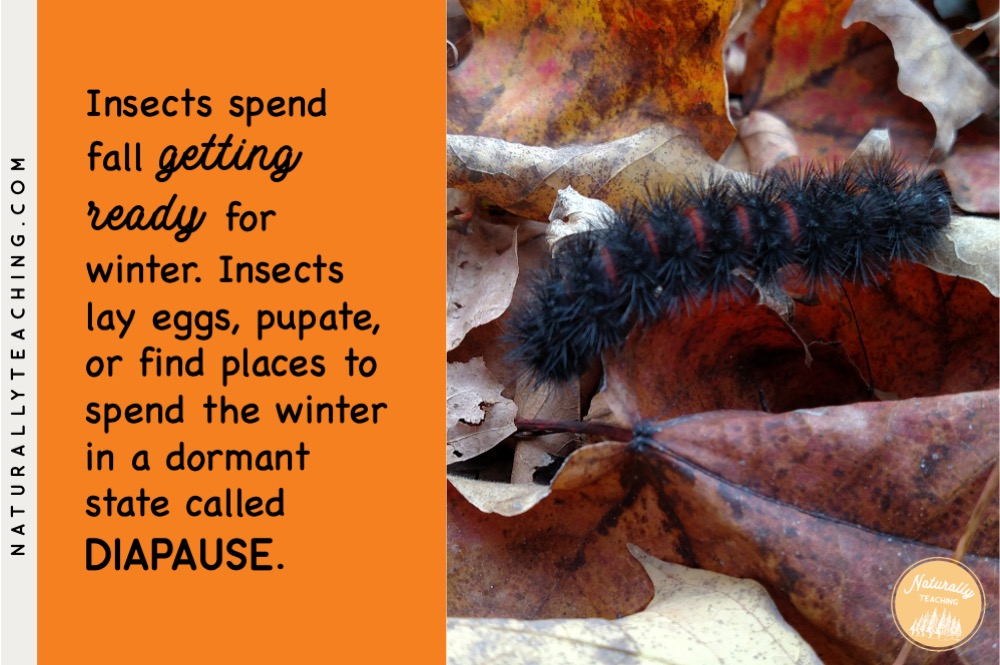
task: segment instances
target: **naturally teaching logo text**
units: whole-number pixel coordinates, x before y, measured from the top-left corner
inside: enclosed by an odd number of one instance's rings
[[[934,577],[927,579],[925,574],[922,573],[917,575],[913,578],[909,587],[902,593],[909,594],[916,590],[936,590],[952,592],[960,595],[963,599],[967,600],[975,596],[975,592],[966,582],[958,583],[952,583],[946,580],[939,580]],[[955,605],[959,603],[956,598],[944,598],[937,596],[931,596],[920,594],[920,600],[927,602],[943,603]]]
[[[971,639],[982,623],[985,608],[982,585],[970,568],[955,560],[939,556],[917,562],[904,571],[895,585],[892,600],[892,613],[896,624],[902,634],[917,646],[934,651],[941,651],[956,648]]]

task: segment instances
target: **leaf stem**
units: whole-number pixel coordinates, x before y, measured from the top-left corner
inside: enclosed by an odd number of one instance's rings
[[[961,560],[966,553],[968,546],[983,520],[986,512],[996,493],[998,482],[1000,478],[1000,462],[994,464],[992,471],[985,485],[979,498],[970,515],[969,522],[953,554],[954,559]]]
[[[549,433],[569,433],[582,434],[617,441],[628,442],[635,437],[632,429],[603,423],[566,420],[528,419],[515,419],[514,423],[518,430],[522,432]]]

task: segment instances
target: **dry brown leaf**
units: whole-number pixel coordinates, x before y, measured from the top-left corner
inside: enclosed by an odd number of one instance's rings
[[[547,219],[560,189],[571,186],[585,196],[600,199],[615,208],[645,197],[648,188],[670,188],[689,179],[699,180],[717,166],[692,137],[675,128],[656,125],[631,136],[604,144],[589,146],[572,145],[557,149],[528,146],[485,137],[452,135],[447,136],[448,186],[463,189],[515,213],[537,220]]]
[[[511,348],[502,341],[510,311],[522,299],[528,296],[534,272],[547,264],[550,252],[547,242],[548,224],[526,220],[521,220],[517,227],[517,280],[510,298],[511,304],[501,317],[471,330],[457,347],[449,352],[448,360],[462,362],[481,356],[490,370],[504,386],[506,395],[538,397],[528,390],[517,389],[518,382],[524,379],[523,369],[509,362],[507,356]],[[472,229],[471,233],[483,233],[490,239],[486,243],[502,248],[501,238],[510,238],[511,229],[508,225],[482,223],[479,227]],[[577,398],[575,408],[578,415],[579,402]]]
[[[632,405],[633,411],[617,411],[630,422],[647,417],[665,418],[721,409],[745,409],[778,412],[807,407],[870,400],[869,376],[875,390],[899,397],[928,396],[996,387],[1000,370],[997,351],[1000,323],[996,298],[980,283],[933,272],[921,265],[897,266],[878,287],[846,283],[806,301],[798,293],[792,328],[774,311],[750,301],[707,303],[648,327],[634,329],[619,352],[604,354],[607,390],[619,394],[618,405]],[[997,261],[986,249],[985,260]]]
[[[528,619],[589,616],[611,618],[636,612],[650,599],[644,573],[624,555],[626,542],[634,542],[658,559],[759,581],[771,592],[786,619],[808,639],[826,663],[891,663],[903,642],[890,616],[889,591],[907,565],[929,556],[946,556],[964,532],[970,514],[997,459],[998,393],[990,391],[903,402],[862,404],[774,415],[722,412],[639,426],[633,443],[608,443],[585,447],[573,454],[552,484],[550,494],[516,518],[491,515],[471,506],[455,490],[449,490],[449,609],[452,616],[501,616]],[[992,504],[965,560],[990,590],[997,587],[997,507]],[[995,657],[997,606],[988,602],[986,619],[978,635],[955,653],[970,663]]]
[[[462,495],[470,503],[481,511],[487,513],[493,513],[504,516],[512,516],[522,514],[550,494],[549,486],[487,482],[469,479],[457,476],[449,476],[449,481]]]
[[[995,121],[980,118],[962,132],[963,140],[959,142],[942,166],[946,174],[953,197],[958,207],[965,212],[996,216],[1000,211],[1000,189],[997,185],[1000,159],[998,155],[998,127]],[[970,130],[976,130],[978,134],[970,137]]]
[[[516,413],[516,404],[501,396],[502,385],[491,376],[482,359],[476,358],[467,363],[449,363],[447,370],[447,436],[446,455],[448,464],[469,459],[490,449],[515,431],[514,420]]]
[[[922,263],[940,273],[959,276],[974,280],[986,286],[995,297],[1000,297],[1000,226],[996,219],[977,217],[953,216],[950,225],[945,229],[942,241],[932,254]]]
[[[518,442],[515,449],[511,475],[511,482],[515,484],[530,484],[535,482],[535,475],[538,470],[551,464],[555,461],[553,453],[563,449],[565,445],[564,441],[573,439],[564,435],[551,435],[565,438],[553,442],[545,441],[546,437],[537,437]]]
[[[548,218],[549,224],[547,231],[547,237],[550,248],[562,238],[576,233],[604,229],[617,220],[617,214],[612,208],[602,201],[583,196],[570,186],[559,191],[555,202]]]
[[[756,410],[691,416],[643,431],[632,444],[598,444],[574,453],[550,487],[489,485],[457,478],[449,489],[449,601],[451,613],[528,618],[567,616],[616,617],[639,610],[651,594],[645,573],[623,553],[631,539],[663,559],[756,579],[765,585],[785,616],[829,663],[891,662],[903,641],[888,615],[889,587],[908,562],[953,548],[997,451],[996,392],[798,411],[778,416],[758,412],[871,399],[863,343],[868,351],[875,395],[885,398],[974,390],[997,385],[997,303],[980,284],[908,266],[881,284],[822,294],[819,306],[799,303],[791,326],[759,305],[718,303],[632,335],[621,357],[609,358],[608,389],[590,403],[591,411],[614,412],[624,422],[724,408]],[[750,80],[766,66],[767,76],[746,91],[750,110],[771,109],[789,128],[780,142],[755,129],[763,144],[746,150],[756,169],[777,159],[796,138],[807,157],[847,155],[871,126],[888,126],[919,168],[935,130],[927,109],[898,92],[893,48],[873,26],[839,27],[850,0],[774,0],[766,7],[748,65]],[[697,180],[716,167],[691,138],[663,126],[594,148],[538,149],[464,136],[449,136],[449,182],[506,208],[544,220],[558,189],[571,184],[585,194],[621,207],[680,180]],[[505,138],[557,145],[616,134],[637,129],[613,115],[569,113],[559,99],[550,115],[531,110],[544,91],[529,91],[543,49],[522,47],[564,37],[545,8],[537,25],[510,28],[522,41],[505,72],[484,95],[459,95],[458,104],[479,103]],[[981,118],[964,129],[945,169],[962,209],[986,212],[997,207],[995,119]],[[959,273],[996,289],[996,259],[978,237],[996,241],[985,225],[972,232],[953,228]],[[489,368],[512,393],[516,371],[503,363],[496,341],[503,319],[476,328],[449,359],[486,355]],[[970,562],[996,599],[997,512],[995,501],[974,539]],[[976,640],[935,664],[995,661],[996,603]],[[517,443],[514,478],[526,482],[556,445]],[[539,412],[567,412],[559,402],[581,404],[577,382],[563,386],[538,386]],[[498,5],[488,30],[503,30],[507,14],[539,11]],[[549,73],[558,81],[562,54],[554,53]],[[526,418],[531,392],[514,395]],[[698,88],[679,86],[672,94],[698,98]],[[587,60],[594,81],[605,75],[599,62]],[[938,657],[918,651],[910,664]],[[689,147],[670,146],[672,132]],[[803,338],[815,362],[808,368]]]
[[[667,563],[654,558],[631,544],[628,551],[642,564],[654,587],[654,598],[642,612],[616,620],[586,619],[523,621],[508,619],[449,619],[447,625],[449,662],[466,664],[489,663],[628,663],[668,662],[672,665],[745,664],[804,665],[821,663],[812,648],[783,620],[764,588],[758,583]]]
[[[733,10],[734,0],[698,0],[680,3],[666,0],[552,0],[542,3],[512,3],[499,0],[465,0],[463,6],[475,28],[475,42],[468,57],[448,74],[448,132],[489,136],[532,145],[592,144],[621,138],[663,121],[682,127],[714,156],[720,155],[735,135],[727,113],[726,85],[722,64],[722,52]]]
[[[510,304],[518,272],[516,233],[507,229],[504,234],[506,238],[487,237],[483,232],[484,226],[478,225],[475,232],[465,234],[454,231],[448,232],[447,281],[447,350],[455,349],[470,330],[500,317]],[[498,244],[506,249],[498,252]]]
[[[523,419],[532,419],[562,421],[580,420],[580,402],[578,389],[574,386],[569,389],[557,387],[551,390],[541,390],[529,376],[522,376],[517,383],[513,400],[518,406],[518,418]],[[533,482],[534,472],[553,461],[552,455],[561,452],[575,441],[575,435],[564,433],[556,433],[531,438],[518,442],[515,452],[512,475],[512,483]]]
[[[897,139],[921,132],[924,118],[930,126],[930,116],[921,106],[896,90],[895,67],[890,46],[884,35],[872,26],[855,26],[845,31],[840,24],[852,0],[772,0],[765,5],[747,36],[747,65],[743,80],[745,112],[767,111],[780,118],[790,127],[805,159],[841,159],[851,152],[873,125],[873,117],[883,124],[890,123]]]
[[[558,420],[575,420],[580,418],[580,390],[577,382],[543,387],[537,386],[519,367],[510,362],[507,354],[510,349],[501,340],[506,323],[507,311],[500,318],[471,331],[457,348],[449,353],[449,361],[485,363],[485,370],[503,386],[502,394],[512,397],[519,417]],[[572,445],[576,437],[566,434],[552,434],[518,442],[515,449],[511,482],[532,482],[535,470],[552,462],[550,455],[561,451]],[[530,272],[547,258],[548,252],[543,233],[547,226],[527,222],[519,227],[518,272],[523,277],[517,281],[512,299],[513,303],[523,298],[531,281]],[[479,231],[489,229],[487,235],[497,237],[510,232],[508,227],[491,227],[484,225]],[[497,434],[507,434],[507,428]]]
[[[548,224],[526,220],[522,220],[517,225],[517,247],[518,276],[511,299],[511,304],[501,317],[469,331],[459,345],[448,353],[448,360],[454,362],[465,362],[480,356],[494,375],[505,387],[505,394],[512,395],[520,370],[507,361],[507,355],[510,349],[502,340],[509,311],[523,296],[531,279],[531,273],[549,259],[549,249],[545,240]],[[510,225],[487,223],[477,218],[474,222],[482,225],[471,229],[470,233],[482,233],[491,238],[510,237],[512,231]]]
[[[899,69],[891,41],[876,26],[859,22],[844,30],[842,23],[853,0],[770,0],[747,35],[747,66],[742,80],[737,83],[744,88],[743,104],[745,112],[768,111],[788,125],[804,159],[831,162],[843,160],[873,126],[891,129],[896,150],[914,169],[927,168],[932,139],[937,132],[933,116],[923,104],[899,91]],[[995,118],[983,116],[962,128],[954,148],[943,165],[956,202],[966,213],[997,214],[999,205],[997,127]],[[949,43],[941,51],[945,54],[957,54],[957,48]],[[928,95],[936,95],[932,81],[927,81]],[[968,97],[958,96],[954,103],[964,104]],[[880,7],[892,7],[892,2],[879,2]],[[764,148],[770,151],[763,134]]]
[[[925,167],[936,130],[931,112],[919,101],[900,92],[898,81],[899,71],[890,39],[873,25],[858,22],[845,30],[841,25],[853,0],[774,0],[767,3],[747,37],[747,67],[741,84],[745,91],[743,102],[746,111],[767,111],[782,119],[790,128],[804,158],[811,160],[842,161],[871,127],[891,128],[897,152],[916,168]],[[997,147],[995,119],[982,117],[963,128],[948,167],[949,182],[961,207],[968,212],[988,213],[996,207]],[[953,176],[972,173],[975,179]]]
[[[754,111],[736,123],[739,136],[749,158],[749,171],[756,173],[761,173],[775,166],[781,161],[800,154],[792,131],[780,118],[764,111]]]
[[[899,68],[898,85],[901,92],[923,103],[933,116],[937,129],[935,148],[943,155],[949,152],[955,140],[956,132],[980,115],[994,111],[997,107],[998,91],[982,71],[951,39],[949,33],[928,15],[924,9],[910,0],[856,0],[842,22],[845,28],[857,22],[867,22],[876,26],[890,38]]]

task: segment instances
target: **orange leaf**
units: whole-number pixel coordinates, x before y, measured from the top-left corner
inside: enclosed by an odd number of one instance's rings
[[[743,84],[745,92],[744,105],[747,110],[767,111],[781,118],[792,127],[803,155],[811,159],[825,157],[841,159],[850,154],[869,130],[891,125],[895,150],[907,153],[926,154],[933,131],[932,117],[919,103],[899,92],[896,85],[897,71],[890,42],[873,26],[855,25],[845,30],[841,25],[852,0],[779,0],[768,4],[758,16],[747,38],[747,63]]]
[[[844,21],[845,26],[861,21],[872,23],[885,33],[892,43],[895,58],[899,66],[898,86],[901,91],[922,103],[931,113],[938,128],[934,146],[944,155],[952,148],[957,130],[981,115],[996,110],[998,91],[983,72],[952,40],[948,32],[933,20],[926,10],[907,0],[883,1],[855,0]]]
[[[948,556],[997,459],[998,395],[993,391],[891,403],[872,403],[779,415],[715,413],[657,424],[640,424],[633,443],[607,443],[586,447],[569,458],[545,498],[524,513],[509,518],[482,512],[449,488],[449,613],[460,616],[504,616],[529,619],[577,616],[617,617],[639,611],[652,593],[645,575],[624,551],[632,541],[658,559],[759,581],[767,587],[788,620],[801,631],[827,663],[891,662],[904,642],[891,617],[889,599],[892,585],[909,564],[929,556]],[[965,560],[989,590],[997,589],[997,510],[994,502]],[[997,605],[988,602],[981,632],[955,653],[969,662],[988,662],[997,638]]]
[[[464,7],[477,32],[472,51],[460,65],[449,71],[448,132],[495,137],[531,145],[561,146],[573,143],[598,143],[633,134],[655,123],[675,125],[698,137],[708,153],[717,158],[735,135],[728,117],[722,51],[733,10],[733,0],[704,0],[683,3],[656,0],[601,2],[597,0],[514,3],[506,0],[470,0]]]
[[[779,411],[872,399],[866,384],[870,369],[874,390],[887,397],[927,396],[996,387],[998,374],[997,339],[1000,335],[996,299],[979,283],[940,275],[920,266],[898,267],[888,281],[878,287],[849,284],[819,296],[817,303],[795,305],[793,324],[789,325],[773,310],[753,303],[704,305],[696,311],[633,332],[620,354],[605,356],[609,392],[615,396],[612,407],[632,423],[638,418],[664,418],[720,409],[745,409]]]

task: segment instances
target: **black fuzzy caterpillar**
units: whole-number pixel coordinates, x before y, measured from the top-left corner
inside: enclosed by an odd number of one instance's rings
[[[528,301],[513,312],[508,338],[515,344],[513,354],[540,382],[565,381],[584,372],[604,350],[620,348],[631,329],[679,313],[702,298],[744,297],[752,290],[747,274],[761,287],[781,282],[785,266],[797,266],[806,286],[814,292],[846,279],[869,285],[887,273],[893,261],[918,261],[928,254],[951,219],[951,193],[940,171],[912,172],[888,155],[871,158],[855,158],[835,168],[816,166],[773,170],[756,179],[721,178],[702,187],[690,185],[625,211],[603,229],[578,233],[561,240],[547,270],[535,275]]]

